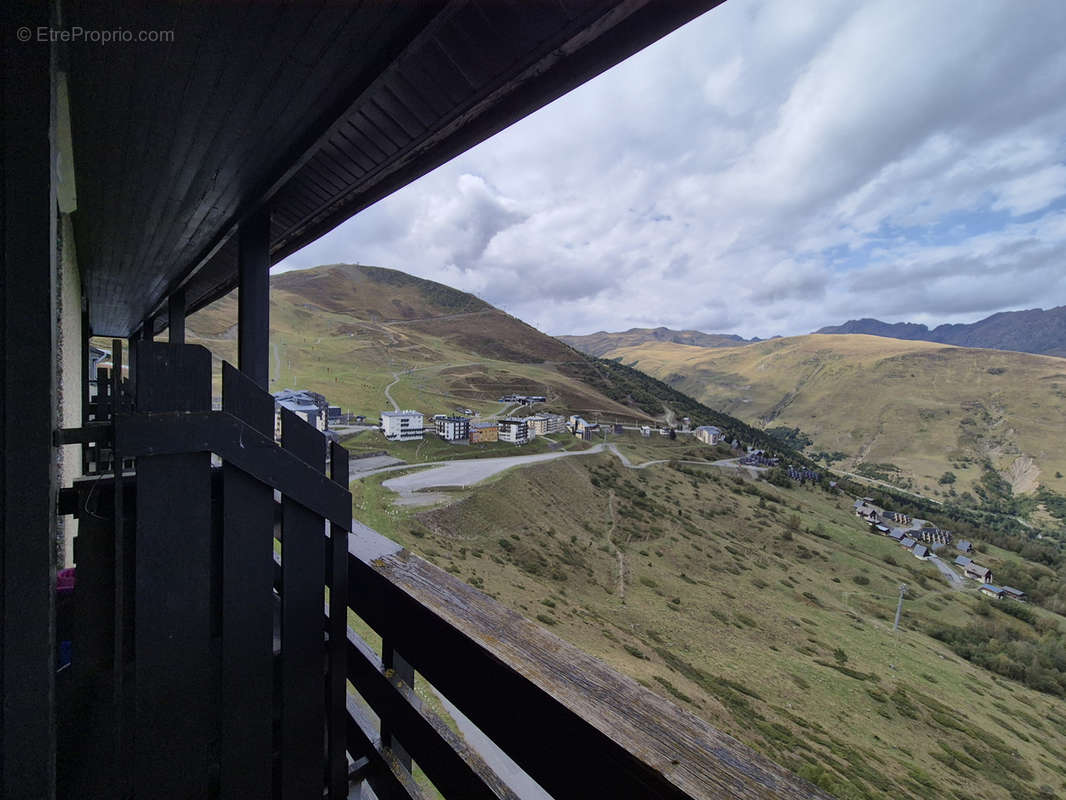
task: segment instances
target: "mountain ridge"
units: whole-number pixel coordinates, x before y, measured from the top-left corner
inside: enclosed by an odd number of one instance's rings
[[[611,350],[621,346],[632,346],[651,341],[661,341],[705,347],[729,347],[763,341],[757,337],[748,340],[736,334],[723,334],[709,333],[693,330],[674,330],[662,326],[654,328],[632,328],[626,331],[618,332],[599,331],[595,333],[584,335],[561,335],[556,338],[589,355],[600,356]]]
[[[861,334],[911,341],[924,341],[963,347],[1011,351],[1066,358],[1066,305],[1052,308],[999,312],[972,323],[945,323],[930,329],[927,325],[909,322],[888,323],[872,318],[853,319],[839,325],[824,326],[811,333],[828,335]],[[757,337],[746,339],[736,334],[709,333],[693,330],[675,330],[662,326],[654,328],[635,328],[614,332],[603,331],[582,335],[561,335],[556,338],[585,353],[601,357],[615,349],[636,346],[650,342],[666,342],[712,348],[735,347],[781,338],[776,336],[765,339]]]
[[[813,332],[819,334],[866,334],[906,340],[918,340],[965,347],[1002,350],[1066,357],[1066,305],[1047,309],[1034,309],[1000,312],[972,323],[962,324],[941,324],[932,329],[923,324],[905,322],[889,323],[869,318],[850,320],[840,325],[823,327]]]

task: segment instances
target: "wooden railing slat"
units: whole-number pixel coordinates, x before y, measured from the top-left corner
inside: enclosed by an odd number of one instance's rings
[[[280,743],[281,797],[285,800],[321,797],[324,777],[325,752],[324,729],[325,724],[324,657],[322,612],[324,599],[323,566],[325,555],[325,527],[323,518],[283,494],[282,505],[281,678],[281,739]],[[322,435],[292,412],[282,408],[282,448],[323,473],[325,466],[325,441]]]
[[[355,633],[349,629],[348,674],[351,681],[380,719],[387,717],[402,731],[406,747],[443,796],[475,800],[479,798],[516,800],[516,796],[469,746],[462,738],[454,733],[440,720],[424,708],[412,689],[396,677]]]
[[[135,717],[127,730],[134,743],[133,790],[137,798],[203,797],[210,793],[210,745],[217,737],[213,701],[217,687],[211,649],[212,533],[210,455],[206,453],[142,457],[137,461],[136,596],[134,651]],[[210,355],[207,349],[138,341],[138,407],[144,410],[204,411],[210,409]]]
[[[272,789],[273,738],[273,532],[274,506],[272,489],[228,462],[223,464],[223,505],[221,615],[221,680],[220,797],[224,800],[269,797]],[[266,435],[273,435],[274,399],[229,364],[223,364],[223,409]]]
[[[351,525],[350,513],[348,520],[330,523],[329,622],[328,707],[328,786],[330,800],[346,800],[348,793],[346,730],[347,726],[346,700],[347,692],[347,653],[348,535]],[[348,450],[333,441],[330,447],[330,478],[347,491],[349,474]]]
[[[425,797],[411,776],[390,751],[383,747],[373,731],[373,725],[358,706],[354,698],[348,697],[346,702],[347,706],[347,736],[354,748],[365,754],[370,763],[365,772],[365,778],[379,800],[425,800]]]

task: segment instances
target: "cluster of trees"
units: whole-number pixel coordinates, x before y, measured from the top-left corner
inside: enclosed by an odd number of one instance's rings
[[[812,444],[813,440],[798,427],[778,426],[766,429],[766,433],[782,444],[797,451],[801,451]]]
[[[982,603],[976,620],[964,627],[934,623],[926,630],[932,637],[944,642],[959,656],[995,673],[1020,682],[1033,689],[1059,697],[1066,697],[1066,639],[1053,619],[1038,618],[1031,610],[1012,601],[1001,601],[1006,605],[993,609],[990,603]],[[1017,613],[1010,615],[1023,618],[1027,625],[1023,627],[1006,620],[1002,614],[1009,610]]]

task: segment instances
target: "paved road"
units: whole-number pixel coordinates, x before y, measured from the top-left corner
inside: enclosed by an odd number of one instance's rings
[[[498,457],[455,461],[438,464],[411,474],[385,480],[382,485],[400,495],[402,505],[416,505],[431,504],[440,499],[429,499],[429,503],[417,502],[425,496],[416,494],[422,490],[445,486],[456,486],[467,487],[481,482],[503,471],[511,468],[569,456],[593,454],[603,451],[603,445],[597,445],[586,450],[570,452],[560,452],[521,456]]]
[[[735,469],[743,469],[757,472],[766,471],[766,467],[739,465],[739,458],[722,459],[714,461],[698,460],[666,459],[653,460],[634,465],[613,443],[606,445],[608,449],[616,455],[626,467],[634,469],[643,469],[653,465],[674,462],[682,464],[688,464],[706,466],[714,466]]]
[[[965,580],[947,564],[943,560],[936,556],[931,556],[929,559],[946,578],[954,590],[962,590],[965,585]]]
[[[649,466],[674,461],[687,464],[756,470],[762,469],[755,467],[739,467],[733,459],[710,461],[663,459],[634,464],[612,444],[598,444],[586,450],[555,452],[542,454],[495,457],[420,464],[401,464],[369,470],[358,477],[364,477],[381,472],[420,468],[418,472],[385,480],[382,486],[400,495],[397,504],[407,506],[433,505],[447,498],[440,493],[429,493],[424,490],[448,486],[470,487],[508,469],[570,456],[589,455],[605,451],[611,452],[619,458],[625,467],[636,469],[643,469]]]
[[[406,374],[412,370],[407,370],[401,373],[393,372],[394,380],[384,388],[384,394],[387,400],[392,406],[394,411],[399,411],[400,409],[398,405],[391,395],[390,390],[400,379],[401,375]]]

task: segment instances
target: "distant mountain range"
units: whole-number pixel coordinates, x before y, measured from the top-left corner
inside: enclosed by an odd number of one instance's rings
[[[865,334],[905,340],[927,341],[958,346],[1005,350],[1066,357],[1066,305],[1046,310],[1040,309],[998,313],[971,324],[942,324],[930,330],[926,325],[910,323],[887,323],[868,318],[848,321],[842,325],[824,327],[814,332],[820,334]]]
[[[864,334],[913,341],[925,341],[956,346],[1003,350],[1066,357],[1066,305],[1046,310],[1040,309],[998,313],[970,324],[942,324],[930,330],[926,325],[905,322],[889,323],[869,318],[849,321],[841,325],[823,327],[814,334]],[[659,328],[634,328],[620,332],[598,332],[586,335],[565,335],[556,337],[578,350],[599,357],[615,349],[657,342],[670,342],[710,348],[733,347],[764,341],[758,338],[746,339],[734,334],[708,333],[690,330],[675,330]]]
[[[732,334],[712,334],[691,330],[676,331],[665,327],[655,328],[633,328],[623,332],[610,332],[602,331],[586,335],[564,335],[556,337],[578,350],[597,357],[619,347],[631,347],[650,342],[669,342],[704,347],[732,347],[762,341],[758,338],[748,339]]]

